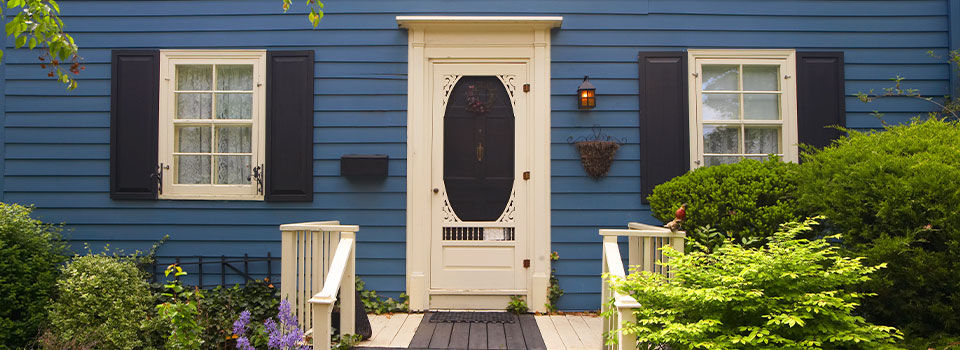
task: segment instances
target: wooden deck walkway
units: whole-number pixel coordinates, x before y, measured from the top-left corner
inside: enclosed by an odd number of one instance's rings
[[[394,349],[398,348],[415,349],[526,349],[573,350],[598,349],[602,347],[601,320],[598,316],[564,315],[520,315],[513,324],[477,323],[433,323],[428,321],[431,314],[415,314],[369,315],[373,333],[370,339],[359,344],[358,349]]]

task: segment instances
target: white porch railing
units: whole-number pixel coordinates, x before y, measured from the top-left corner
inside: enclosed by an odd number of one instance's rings
[[[280,225],[282,242],[281,297],[288,301],[300,324],[305,328],[309,325],[313,328],[306,333],[312,334],[314,349],[326,350],[331,348],[331,317],[338,290],[340,294],[340,334],[351,334],[355,333],[355,236],[360,227],[353,225],[340,225],[338,221],[324,221]]]
[[[659,249],[665,246],[672,246],[675,250],[683,252],[685,235],[683,231],[673,232],[667,228],[631,222],[626,230],[610,229],[602,229],[598,232],[603,238],[603,273],[621,277],[626,276],[618,243],[618,237],[623,236],[628,237],[628,265],[633,266],[638,266],[640,270],[670,275],[668,268],[659,264],[667,259]],[[632,297],[615,292],[603,280],[602,289],[601,312],[606,312],[609,308],[608,302],[613,298],[615,311],[612,317],[603,320],[603,329],[604,335],[611,330],[618,329],[623,322],[636,322],[633,310],[642,307]],[[617,345],[605,345],[604,349],[637,349],[637,341],[635,336],[617,332]]]

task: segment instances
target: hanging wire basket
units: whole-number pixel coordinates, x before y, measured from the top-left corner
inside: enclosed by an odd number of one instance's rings
[[[609,172],[616,154],[621,145],[621,141],[603,133],[598,127],[594,127],[592,136],[576,139],[570,138],[570,140],[575,146],[580,156],[581,163],[584,169],[589,176],[595,179],[599,179],[605,177]]]

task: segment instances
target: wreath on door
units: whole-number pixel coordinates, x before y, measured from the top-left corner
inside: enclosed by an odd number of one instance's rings
[[[493,105],[495,101],[496,92],[486,83],[481,82],[477,82],[466,86],[468,87],[465,92],[466,96],[466,105],[465,109],[470,112],[477,114],[484,114],[488,112]]]

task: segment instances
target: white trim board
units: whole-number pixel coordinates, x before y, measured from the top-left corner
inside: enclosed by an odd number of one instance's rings
[[[432,179],[431,175],[433,122],[432,117],[432,65],[439,61],[466,63],[510,62],[525,61],[529,66],[528,81],[524,82],[531,85],[528,117],[532,121],[528,151],[531,176],[528,186],[530,193],[526,205],[529,209],[530,235],[527,252],[531,265],[527,272],[525,291],[527,302],[535,311],[544,311],[550,270],[550,29],[560,25],[563,17],[489,17],[467,16],[397,16],[398,25],[408,30],[407,172],[406,253],[406,289],[409,296],[411,310],[426,310],[431,308],[430,274],[431,265]]]

